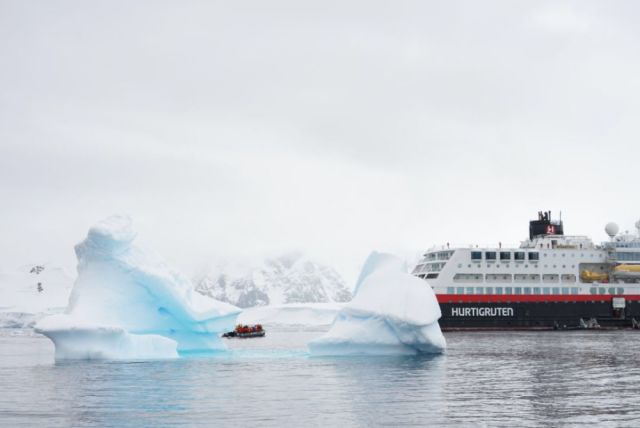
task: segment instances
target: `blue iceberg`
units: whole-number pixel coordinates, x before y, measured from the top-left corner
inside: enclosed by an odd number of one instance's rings
[[[329,331],[319,338],[310,342],[308,346],[312,355],[332,356],[337,355],[405,355],[443,353],[446,347],[446,342],[438,323],[441,313],[435,294],[428,283],[407,273],[405,264],[394,256],[374,252],[368,257],[358,281],[358,286],[354,298],[341,309]]]
[[[168,266],[160,257],[135,245],[136,234],[128,216],[112,216],[91,227],[85,240],[75,246],[78,262],[78,275],[65,312],[42,319],[36,326],[36,331],[49,337],[56,345],[56,359],[124,359],[175,358],[186,353],[218,351],[226,349],[219,336],[221,332],[232,330],[240,309],[232,305],[214,300],[197,293],[188,279]]]

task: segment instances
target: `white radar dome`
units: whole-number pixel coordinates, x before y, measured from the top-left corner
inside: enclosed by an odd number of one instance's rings
[[[619,227],[616,223],[612,222],[609,222],[605,227],[605,231],[609,237],[613,238],[619,231]]]

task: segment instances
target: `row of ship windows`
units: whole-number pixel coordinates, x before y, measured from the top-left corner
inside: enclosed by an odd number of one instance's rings
[[[640,242],[630,242],[626,243],[616,242],[614,244],[615,247],[620,248],[640,248]]]
[[[498,254],[500,260],[512,260],[512,253],[507,251],[503,252],[488,251],[484,253],[484,260],[498,260]],[[527,253],[523,252],[513,252],[513,260],[525,260],[525,257],[528,253],[528,260],[539,260],[539,253],[535,252],[531,252]],[[483,260],[483,253],[480,251],[471,251],[471,260]]]
[[[486,295],[502,294],[511,295],[548,295],[571,294],[575,295],[579,294],[579,288],[575,287],[447,287],[447,294]],[[624,288],[618,287],[601,288],[593,287],[590,290],[590,294],[594,295],[615,294],[624,294]]]
[[[411,274],[416,274],[426,272],[440,272],[444,267],[446,263],[429,263],[421,265],[417,265]],[[491,265],[487,264],[486,267],[489,268],[500,268],[501,264]],[[528,264],[523,265],[515,265],[516,269],[517,268],[524,265],[524,268],[529,268]],[[560,265],[563,269],[567,269],[567,265]],[[508,269],[510,266],[508,263],[503,266]],[[535,268],[540,267],[536,264],[530,265]],[[458,264],[458,268],[462,268],[464,266],[462,264]],[[550,266],[545,263],[544,268],[548,268]],[[552,266],[555,270],[558,266],[554,264]],[[480,267],[483,265],[474,265],[473,267]],[[575,269],[575,265],[571,265],[571,269]],[[467,268],[473,268],[470,263]]]
[[[536,261],[540,259],[540,256],[538,252],[529,252],[519,251],[515,252],[503,251],[498,252],[494,251],[487,251],[483,253],[482,251],[471,251],[471,260],[491,260],[489,261],[500,260],[506,261],[513,260],[520,261],[529,260]],[[445,260],[449,260],[455,251],[441,251],[441,252],[428,253],[422,261]],[[640,261],[640,253],[621,252],[617,252],[615,257],[619,260],[632,261]],[[575,257],[576,253],[570,252],[571,257]],[[566,253],[560,253],[561,257],[566,257]],[[548,253],[543,253],[544,257],[548,257]],[[556,253],[552,253],[553,258],[558,255]],[[584,257],[584,253],[580,253],[580,257]]]
[[[549,283],[555,283],[559,282],[568,283],[576,283],[576,275],[572,274],[564,274],[560,275],[556,274],[545,274],[541,275],[537,274],[487,274],[485,275],[472,273],[468,274],[458,273],[453,278],[454,282],[488,282],[499,283],[522,282],[539,282],[542,277],[542,282]]]
[[[437,260],[447,260],[453,255],[454,251],[440,251],[442,252],[437,252],[429,253],[425,255],[424,261]]]
[[[616,259],[620,261],[640,261],[640,252],[638,253],[624,252],[616,252]]]
[[[486,267],[489,268],[500,268],[501,264],[487,264]],[[480,264],[474,264],[473,268],[474,267],[480,267],[481,269],[482,265]],[[505,268],[509,268],[510,266],[508,263],[503,265]],[[513,265],[517,268],[518,268],[524,265],[520,265],[517,264]],[[533,267],[537,268],[540,266],[537,264],[532,264]],[[458,264],[458,268],[462,268],[462,263]],[[468,268],[472,268],[472,264],[467,264]],[[525,263],[524,268],[528,268],[529,266],[530,265],[526,264]],[[562,265],[562,268],[566,268],[568,266],[566,265]],[[552,265],[553,268],[557,268],[556,264]],[[545,268],[549,267],[549,265],[545,264],[544,267]],[[575,268],[575,265],[571,265],[571,268]]]
[[[541,258],[538,252],[526,252],[520,251],[511,253],[507,251],[496,252],[494,251],[486,251],[484,254],[484,260],[494,261],[497,260],[508,261],[512,260],[521,261],[528,260],[537,261]],[[479,251],[472,251],[470,254],[472,260],[476,261],[483,260],[483,252]],[[640,257],[640,253],[637,256],[633,253],[618,253],[618,257],[621,254],[626,254],[631,255],[628,257]],[[561,257],[566,257],[566,253],[561,253]],[[548,257],[548,253],[543,253],[544,257]],[[571,257],[575,257],[576,253],[571,253]],[[584,252],[579,256],[584,258]],[[556,257],[557,253],[553,253],[552,256]],[[628,260],[635,260],[635,258],[631,258]],[[604,258],[603,254],[600,258]]]
[[[442,269],[445,265],[445,263],[427,263],[429,264],[419,265],[414,271],[414,273],[423,272],[438,272],[442,270]]]

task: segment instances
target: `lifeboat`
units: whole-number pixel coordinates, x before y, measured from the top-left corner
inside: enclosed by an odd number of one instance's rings
[[[601,273],[587,270],[583,270],[580,274],[580,277],[582,281],[587,282],[608,282],[609,278],[609,277],[608,273]]]
[[[640,278],[640,265],[632,265],[622,264],[624,265],[619,265],[614,268],[614,273],[615,277],[620,278]]]
[[[261,324],[257,324],[252,326],[246,325],[238,324],[233,331],[224,333],[222,337],[229,338],[246,338],[265,337],[266,333]]]
[[[640,265],[634,265],[622,264],[624,265],[619,265],[614,268],[615,273],[616,272],[631,272],[640,273]]]

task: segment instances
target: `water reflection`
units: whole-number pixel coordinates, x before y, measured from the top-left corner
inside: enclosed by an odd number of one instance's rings
[[[444,414],[443,385],[446,355],[422,356],[339,358],[327,359],[325,363],[336,383],[333,389],[340,392],[345,399],[351,419],[367,425],[399,425],[414,424],[425,425],[428,421],[435,422],[438,415]]]

